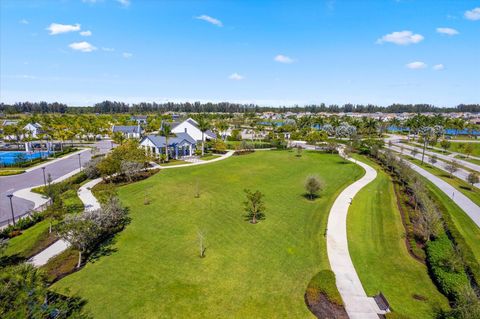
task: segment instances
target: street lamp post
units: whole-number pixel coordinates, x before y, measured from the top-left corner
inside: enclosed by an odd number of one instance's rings
[[[15,218],[14,213],[12,200],[13,194],[8,194],[7,196],[9,199],[10,200],[11,212],[13,224],[14,227],[15,225]]]
[[[79,169],[81,171],[82,168],[81,163],[81,156],[80,158],[81,154],[78,154]]]
[[[46,188],[46,180],[45,171],[46,167],[42,167],[43,173],[44,185]]]

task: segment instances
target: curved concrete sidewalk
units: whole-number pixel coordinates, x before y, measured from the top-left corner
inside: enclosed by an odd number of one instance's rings
[[[434,152],[430,151],[426,148],[425,153],[425,154],[431,156],[435,155],[438,158],[445,161],[450,162],[453,160],[455,160],[461,165],[475,171],[480,172],[480,166],[464,160],[458,158],[454,158],[448,155]],[[386,139],[386,141],[392,141],[395,146],[399,147],[403,146],[404,150],[405,149],[411,150],[415,148],[419,153],[421,155],[423,151],[423,147],[419,145],[418,146],[414,146],[397,142],[400,140],[406,140],[404,139],[400,139],[392,137]],[[463,155],[459,153],[455,153],[461,155]]]
[[[432,174],[420,167],[408,161],[409,166],[414,170],[429,180],[455,202],[472,220],[480,228],[480,207],[473,202],[467,197],[448,183]]]
[[[436,164],[432,164],[430,161],[431,156],[434,156],[426,153],[424,158],[424,162],[441,170],[449,174],[450,174],[446,167],[449,164],[442,159],[437,160]],[[422,158],[422,154],[418,152],[415,156],[408,152],[404,151],[403,154],[397,143],[393,146],[385,146],[387,148],[403,155],[407,155],[415,158],[419,160],[423,159]],[[452,175],[468,183],[468,176],[470,172],[462,168],[458,168],[458,170]],[[474,186],[480,189],[480,183],[475,183]],[[452,158],[449,160],[456,160]]]
[[[45,265],[48,261],[50,259],[61,253],[70,247],[70,243],[60,239],[38,254],[32,257],[28,262],[37,267]],[[77,193],[84,206],[85,210],[93,210],[100,209],[101,205],[93,194],[91,190],[93,187],[101,182],[104,178],[97,178],[83,185],[78,189]],[[202,165],[218,161],[223,160],[233,155],[233,150],[219,157],[208,161],[204,161],[190,164],[178,165],[163,167],[156,165],[148,169],[155,169],[159,168],[162,169],[183,167],[190,166]],[[66,179],[69,176],[58,179]]]
[[[354,162],[365,169],[365,175],[342,191],[335,201],[330,211],[327,227],[327,252],[331,268],[336,277],[336,285],[344,302],[346,311],[351,319],[370,318],[375,319],[379,318],[378,314],[385,313],[379,309],[373,298],[367,296],[355,269],[349,253],[347,235],[347,216],[350,202],[361,189],[375,179],[377,175],[376,170],[369,166],[361,162],[348,158],[350,161]]]

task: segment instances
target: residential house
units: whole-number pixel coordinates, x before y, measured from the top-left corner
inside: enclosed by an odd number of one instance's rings
[[[133,116],[129,119],[132,121],[136,121],[139,125],[147,124],[147,116],[141,115],[137,116]]]
[[[44,131],[39,123],[28,123],[24,128],[25,132],[26,130],[26,135],[28,135],[31,137],[36,138],[40,135],[44,133]]]
[[[144,148],[146,152],[156,157],[165,154],[165,148],[167,147],[169,155],[169,158],[173,158],[177,159],[184,156],[192,156],[195,149],[196,149],[197,141],[190,136],[189,134],[185,133],[178,133],[168,138],[168,147],[167,144],[167,140],[164,136],[152,135],[148,135],[144,137],[140,142],[140,146]]]
[[[133,138],[138,139],[142,136],[143,132],[143,130],[139,124],[138,125],[130,126],[118,126],[114,125],[112,128],[112,132],[114,133],[119,132],[123,134],[125,138]]]
[[[172,133],[186,133],[196,141],[202,141],[202,133],[198,126],[198,122],[189,117],[188,119],[182,122],[178,123],[174,122],[175,123],[170,123],[172,129]],[[204,140],[216,139],[216,134],[211,131],[212,130],[207,130],[204,134]]]

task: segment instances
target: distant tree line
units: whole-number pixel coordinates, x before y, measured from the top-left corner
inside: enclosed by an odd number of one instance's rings
[[[140,113],[161,112],[214,113],[238,113],[261,112],[269,111],[281,113],[289,112],[307,112],[318,113],[322,112],[335,113],[345,112],[370,113],[378,112],[387,113],[399,113],[403,112],[416,113],[435,112],[433,113],[452,112],[480,112],[480,104],[460,104],[455,107],[443,108],[428,104],[393,104],[385,107],[371,104],[366,105],[360,104],[345,104],[342,106],[334,104],[328,106],[324,103],[289,107],[283,106],[277,107],[261,106],[254,104],[243,104],[224,102],[215,103],[187,102],[176,103],[172,102],[160,103],[148,103],[144,102],[135,104],[113,101],[104,101],[91,106],[86,107],[74,106],[68,106],[62,103],[33,102],[20,102],[13,104],[0,103],[0,112],[11,113],[98,113],[104,114],[121,113]]]

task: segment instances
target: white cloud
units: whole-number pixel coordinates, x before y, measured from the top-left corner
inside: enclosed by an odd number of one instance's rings
[[[85,41],[81,41],[83,42],[75,42],[70,44],[69,46],[71,49],[83,52],[91,52],[96,50],[98,49],[91,44]]]
[[[130,58],[134,55],[131,53],[127,52],[123,52],[122,55],[124,58]]]
[[[122,5],[122,6],[126,7],[130,5],[130,0],[118,0],[116,1]]]
[[[281,63],[290,64],[294,62],[295,62],[295,60],[287,56],[280,54],[274,57],[274,61]]]
[[[88,30],[86,31],[81,31],[80,34],[82,36],[91,36],[92,34],[92,32]]]
[[[49,35],[54,35],[64,33],[80,31],[80,24],[71,25],[67,25],[61,24],[53,23],[48,27],[45,29],[50,31]]]
[[[414,35],[412,31],[404,30],[406,31],[401,31],[393,32],[389,34],[383,36],[377,40],[377,43],[380,44],[387,42],[393,43],[399,45],[406,45],[413,44],[421,42],[424,38],[423,36],[419,34],[415,34]]]
[[[433,69],[434,70],[439,71],[444,69],[445,68],[443,64],[437,64],[432,67]]]
[[[464,13],[464,17],[469,20],[480,20],[480,7],[476,7],[475,9],[469,10]]]
[[[25,19],[23,19],[19,20],[20,25],[21,24],[25,24],[25,25],[29,24],[29,21]]]
[[[240,80],[244,80],[245,78],[245,76],[243,76],[235,72],[236,73],[231,74],[228,78],[231,80],[240,81]]]
[[[102,51],[111,52],[115,51],[115,49],[114,48],[102,47],[101,49]]]
[[[423,69],[427,67],[427,66],[424,62],[418,61],[414,61],[416,62],[413,62],[406,64],[406,67],[410,69]]]
[[[435,30],[439,33],[451,36],[459,34],[459,33],[456,29],[445,27],[440,27]]]
[[[219,20],[210,16],[206,15],[202,15],[195,18],[201,20],[202,20],[217,26],[219,27],[223,27],[223,23]]]

